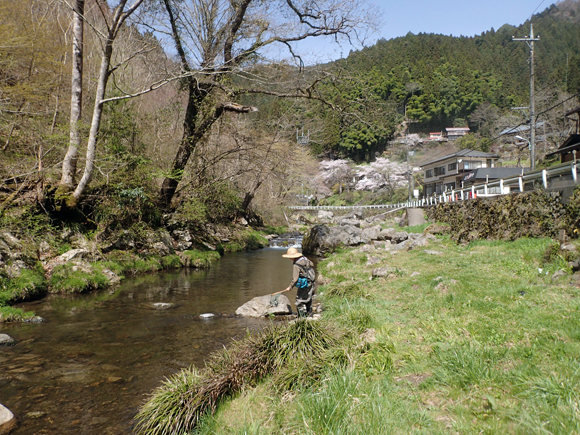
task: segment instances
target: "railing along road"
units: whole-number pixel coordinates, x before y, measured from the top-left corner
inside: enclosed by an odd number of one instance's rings
[[[350,206],[311,206],[307,205],[289,206],[288,208],[295,210],[319,210],[374,209],[386,209],[392,211],[408,208],[417,208],[435,205],[443,203],[474,199],[478,197],[491,197],[533,190],[539,187],[547,189],[558,180],[569,180],[571,184],[577,184],[577,162],[573,162],[561,164],[547,169],[533,171],[524,174],[522,168],[522,174],[508,178],[496,180],[472,186],[468,188],[455,189],[423,198],[395,204],[364,205]]]

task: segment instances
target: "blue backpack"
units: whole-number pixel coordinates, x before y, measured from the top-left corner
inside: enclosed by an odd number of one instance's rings
[[[313,285],[315,278],[315,272],[313,263],[309,260],[304,257],[307,261],[307,265],[297,264],[301,268],[300,275],[295,285],[299,289],[307,288]]]

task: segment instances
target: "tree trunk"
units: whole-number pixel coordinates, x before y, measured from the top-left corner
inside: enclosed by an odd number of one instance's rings
[[[101,63],[98,85],[95,97],[95,102],[87,147],[86,159],[84,173],[73,194],[74,199],[77,200],[81,197],[92,178],[94,170],[94,163],[95,159],[97,138],[101,121],[103,106],[102,100],[104,99],[109,73],[110,60],[112,55],[114,37],[108,37]]]
[[[205,100],[211,97],[211,89],[209,85],[203,88],[197,83],[192,80],[189,86],[189,97],[184,122],[184,131],[179,149],[174,159],[170,175],[164,179],[160,192],[160,198],[161,206],[166,209],[170,208],[171,203],[190,157],[196,146],[217,119],[222,115],[224,108],[221,104],[213,107],[213,109],[207,110],[209,113],[201,118],[200,113]]]
[[[61,185],[71,189],[74,184],[78,158],[78,149],[81,143],[80,126],[82,107],[82,89],[83,67],[84,10],[85,0],[76,0],[74,6],[72,56],[71,102],[70,125],[70,135],[69,146],[63,162],[62,171]]]

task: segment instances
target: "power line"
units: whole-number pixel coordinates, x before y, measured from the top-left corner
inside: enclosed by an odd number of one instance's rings
[[[577,97],[580,96],[580,92],[566,99],[559,102],[541,112],[538,113],[537,116],[543,115],[545,113],[571,100],[572,99]]]

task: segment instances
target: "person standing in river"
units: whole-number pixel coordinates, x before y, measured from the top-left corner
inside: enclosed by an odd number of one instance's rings
[[[290,247],[282,257],[292,259],[293,263],[292,279],[290,285],[283,291],[290,291],[294,285],[297,289],[296,304],[296,309],[299,317],[306,317],[312,315],[312,302],[315,286],[315,273],[313,263],[299,252],[296,248]]]

